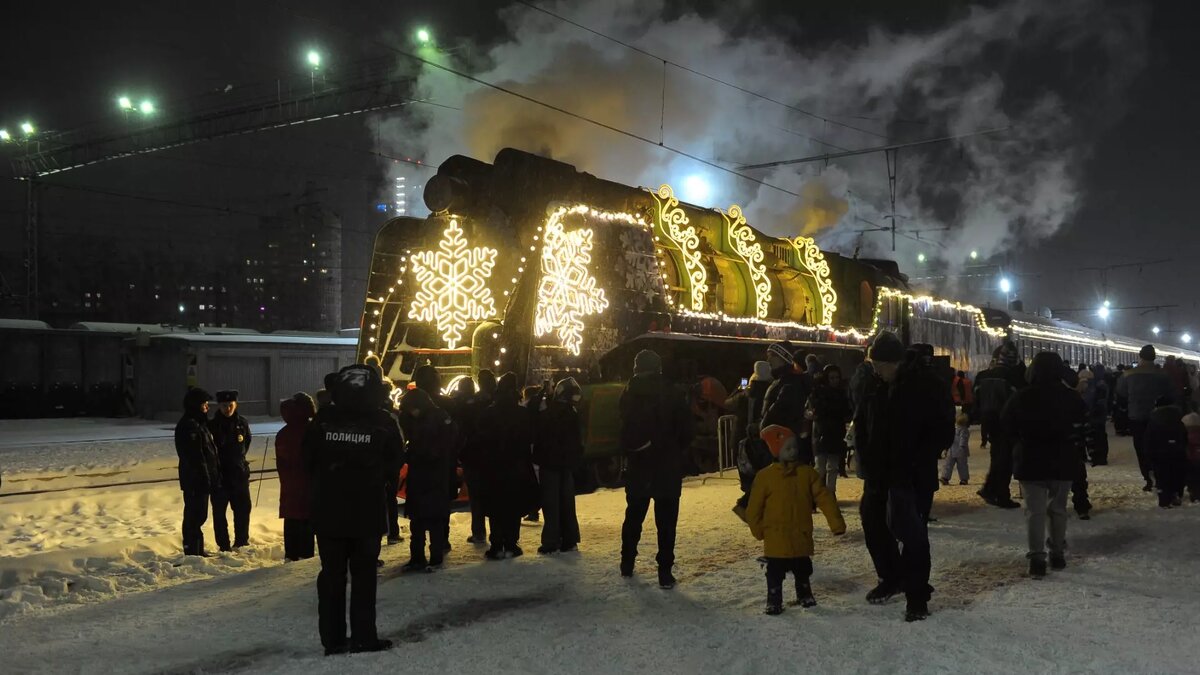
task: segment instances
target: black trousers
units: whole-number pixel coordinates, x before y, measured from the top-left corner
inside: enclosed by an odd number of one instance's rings
[[[900,587],[909,598],[928,600],[931,589],[928,583],[931,569],[931,557],[927,526],[918,505],[924,501],[926,491],[909,488],[891,488],[864,482],[864,489],[860,507],[860,513],[866,546],[881,582]]]
[[[1188,466],[1185,456],[1177,457],[1154,457],[1152,463],[1154,473],[1157,483],[1157,492],[1160,507],[1169,505],[1176,499],[1182,499],[1186,482]]]
[[[1129,419],[1129,426],[1130,432],[1133,437],[1133,442],[1139,468],[1144,480],[1151,483],[1151,471],[1152,467],[1144,441],[1148,424],[1148,420],[1139,420]]]
[[[1094,418],[1089,420],[1086,438],[1090,459],[1093,466],[1107,465],[1108,459],[1109,447],[1106,430],[1106,420],[1102,418]]]
[[[201,555],[205,553],[204,538],[202,527],[208,521],[210,493],[205,490],[183,490],[184,508],[182,522],[182,546],[184,555]]]
[[[387,514],[388,538],[394,540],[400,538],[399,509],[396,496],[398,491],[399,478],[393,481],[389,481],[385,483],[385,490],[387,494],[386,504]]]
[[[1011,442],[1007,435],[999,432],[993,431],[990,441],[990,465],[985,481],[981,491],[984,495],[1001,501],[1011,499],[1010,487],[1013,469],[1013,450]]]
[[[368,644],[376,640],[376,563],[380,550],[380,536],[348,538],[317,535],[321,568],[317,582],[318,596],[319,630],[322,644],[327,650],[347,645],[346,628],[346,588],[347,572],[350,577],[350,614],[351,644]]]
[[[668,570],[673,566],[675,559],[674,553],[682,485],[682,481],[666,486],[660,486],[657,490],[649,486],[637,487],[626,485],[626,500],[627,506],[622,527],[622,546],[621,555],[624,560],[636,558],[644,521],[649,510],[651,499],[654,503],[654,516],[657,533],[658,551],[656,561],[660,569]]]
[[[248,536],[251,508],[252,504],[250,494],[249,481],[244,482],[235,482],[223,486],[212,494],[214,534],[218,548],[223,551],[230,550],[230,540],[228,524],[226,516],[227,508],[233,511],[234,529],[233,546],[244,546],[248,544]]]
[[[1190,501],[1200,501],[1200,463],[1195,463],[1189,462],[1187,470],[1187,485]]]
[[[1081,462],[1077,473],[1071,487],[1072,504],[1074,509],[1078,515],[1083,515],[1089,513],[1092,508],[1088,493],[1088,479],[1086,463]]]
[[[542,467],[540,478],[541,501],[544,518],[541,540],[543,546],[552,549],[573,548],[580,542],[580,535],[576,511],[574,480],[573,473],[567,469],[553,469]]]
[[[410,519],[410,556],[413,561],[420,562],[428,562],[432,564],[440,564],[444,556],[447,542],[446,518],[436,516],[429,518],[418,517]],[[426,558],[425,547],[427,534],[429,541],[429,554]]]
[[[478,470],[470,465],[464,465],[464,480],[467,486],[471,516],[471,535],[477,543],[485,541],[487,537],[487,520],[482,501],[479,496],[482,489]]]
[[[981,444],[985,446],[989,444],[993,432],[999,423],[999,411],[988,411],[981,413],[980,419],[980,430]]]
[[[307,519],[289,519],[285,518],[283,531],[284,539],[285,558],[292,561],[313,558],[315,553],[315,537],[311,522]]]
[[[781,558],[775,558],[767,557],[766,577],[769,594],[773,591],[781,592],[783,582],[788,572],[792,572],[798,592],[802,586],[808,584],[813,571],[811,557]]]
[[[508,512],[511,510],[506,510],[502,513],[497,513],[487,518],[491,531],[489,540],[492,548],[512,550],[519,545],[520,536],[521,520],[525,514]]]

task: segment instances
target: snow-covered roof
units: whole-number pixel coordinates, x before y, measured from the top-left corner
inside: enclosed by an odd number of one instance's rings
[[[280,344],[342,346],[353,347],[357,345],[358,340],[353,338],[275,335],[248,334],[224,335],[209,335],[194,333],[168,333],[151,337],[151,341],[168,340],[176,340],[189,342],[259,344]]]
[[[34,320],[20,319],[0,319],[0,329],[44,330],[50,330],[51,328],[46,322]]]

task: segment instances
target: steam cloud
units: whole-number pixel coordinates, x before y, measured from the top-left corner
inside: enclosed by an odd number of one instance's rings
[[[1121,114],[1120,96],[1145,63],[1145,23],[1143,10],[1088,0],[1019,0],[961,11],[935,31],[896,33],[873,27],[862,40],[803,45],[765,26],[733,32],[716,16],[672,12],[664,0],[609,0],[605,2],[545,2],[545,8],[677,62],[857,129],[819,120],[672,67],[664,67],[662,63],[520,5],[501,10],[510,37],[499,44],[448,57],[482,79],[653,140],[665,144],[729,167],[1002,127],[1008,132],[899,151],[896,202],[900,258],[919,251],[954,262],[974,248],[985,258],[1048,237],[1070,222],[1082,199],[1080,180],[1092,137]],[[886,164],[882,153],[755,171],[750,174],[800,195],[785,194],[426,66],[419,71],[418,96],[462,110],[418,106],[378,122],[383,150],[422,155],[433,163],[460,152],[489,162],[497,150],[509,146],[553,157],[605,178],[634,185],[682,184],[687,176],[701,174],[713,185],[708,207],[742,203],[752,224],[773,235],[813,235],[828,249],[890,255],[891,237],[862,231],[887,224],[891,209]],[[753,2],[746,0],[721,10],[753,17]],[[802,26],[806,35],[818,34],[816,27]]]

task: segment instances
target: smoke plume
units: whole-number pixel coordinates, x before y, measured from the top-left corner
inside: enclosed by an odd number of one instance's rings
[[[712,186],[706,206],[743,205],[751,224],[773,235],[814,235],[827,249],[891,255],[891,237],[877,229],[890,226],[893,209],[884,153],[877,153],[745,172],[787,192],[747,181],[659,148],[657,142],[729,167],[1003,128],[1000,133],[898,150],[894,212],[901,260],[920,251],[953,263],[974,249],[985,259],[1049,237],[1070,223],[1083,198],[1080,183],[1092,139],[1121,113],[1120,96],[1145,63],[1145,12],[1116,2],[1018,0],[958,10],[933,29],[897,33],[876,26],[851,37],[826,36],[816,24],[786,27],[749,0],[722,4],[722,16],[683,11],[665,0],[609,0],[605,2],[543,2],[546,9],[673,61],[815,114],[811,115],[757,98],[605,40],[520,4],[501,10],[508,37],[499,43],[438,56],[484,80],[653,141],[641,142],[424,65],[419,71],[418,97],[462,110],[417,105],[379,122],[382,150],[422,156],[435,163],[456,152],[489,161],[500,148],[511,146],[562,160],[606,179],[652,187],[700,175]]]

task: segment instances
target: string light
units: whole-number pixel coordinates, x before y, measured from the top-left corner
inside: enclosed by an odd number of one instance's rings
[[[817,286],[817,290],[821,304],[821,323],[831,325],[837,308],[837,295],[830,278],[830,266],[823,253],[813,238],[799,236],[788,241],[797,255],[799,264],[808,270]]]
[[[769,312],[769,306],[771,299],[771,282],[767,276],[762,245],[757,242],[755,233],[747,224],[740,206],[734,205],[726,212],[721,212],[726,224],[726,234],[731,246],[739,257],[743,260],[749,270],[755,297],[755,310],[758,318],[766,318]]]
[[[584,327],[582,317],[603,312],[609,305],[603,289],[597,288],[596,278],[588,271],[593,245],[593,229],[581,228],[566,232],[561,221],[568,213],[579,213],[586,207],[578,206],[570,210],[560,208],[553,213],[545,228],[545,239],[541,259],[542,278],[538,290],[538,303],[535,315],[534,332],[538,338],[551,332],[557,332],[561,346],[574,355],[579,355]],[[594,218],[600,215],[593,209],[587,209]]]
[[[437,250],[422,251],[412,256],[413,272],[421,288],[415,294],[408,317],[417,321],[434,322],[450,350],[457,348],[468,322],[479,321],[496,315],[494,302],[486,283],[496,262],[497,250],[489,247],[476,247],[470,248],[456,219],[451,219]]]

